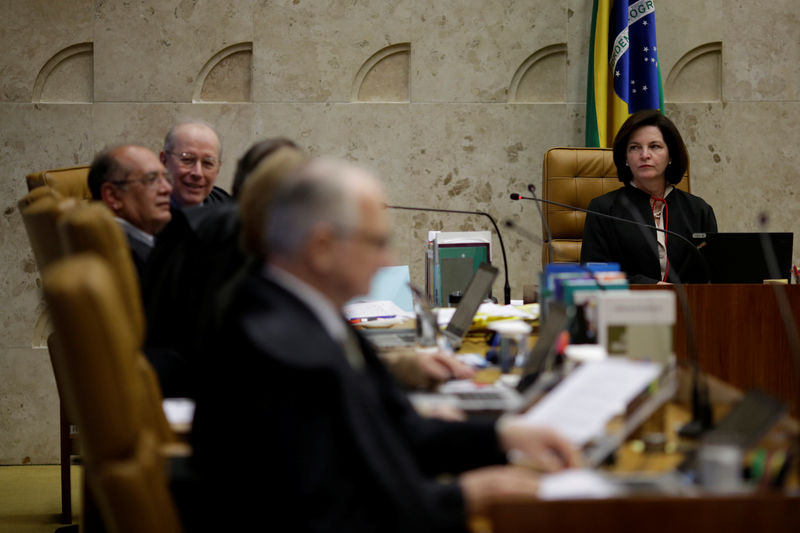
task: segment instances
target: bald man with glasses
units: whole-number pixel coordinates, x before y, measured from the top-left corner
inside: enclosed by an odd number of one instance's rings
[[[97,155],[91,166],[88,177],[88,185],[94,199],[103,201],[111,210],[127,236],[136,268],[141,275],[155,242],[155,237],[172,219],[170,208],[170,197],[173,191],[172,179],[155,153],[145,147],[136,145],[123,145],[106,149]]]
[[[215,185],[220,170],[221,158],[221,145],[219,137],[215,131],[209,124],[199,121],[185,121],[172,127],[165,138],[163,149],[158,157],[175,180],[172,195],[172,202],[175,207],[185,208],[203,205],[223,203],[230,201],[230,195]]]

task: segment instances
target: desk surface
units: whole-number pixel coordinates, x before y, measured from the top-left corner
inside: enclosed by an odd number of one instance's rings
[[[796,533],[800,530],[800,495],[758,494],[744,496],[662,497],[639,497],[600,500],[534,501],[505,501],[494,506],[490,514],[472,521],[471,528],[476,533],[503,533],[575,531],[654,532],[702,531],[749,532],[762,531]],[[732,286],[706,285],[688,289],[694,323],[703,340],[697,343],[702,348],[701,365],[712,374],[739,378],[737,385],[745,389],[760,379],[771,392],[792,390],[781,387],[781,380],[769,374],[776,372],[775,364],[786,370],[788,354],[784,340],[784,352],[752,348],[755,339],[752,328],[744,332],[721,326],[715,316],[735,315],[739,321],[745,316],[753,316],[752,305],[766,305],[773,288],[764,286]],[[682,460],[681,445],[674,431],[690,418],[688,380],[684,379],[675,400],[646,422],[645,431],[659,425],[665,430],[671,453],[642,453],[630,440],[618,450],[616,463],[607,469],[613,472],[662,472],[672,469]],[[719,380],[710,377],[712,402],[719,418],[742,393]],[[485,337],[479,333],[465,338],[461,352],[486,353]],[[743,338],[759,357],[744,358],[745,346],[733,352],[731,346]],[[797,435],[797,423],[787,419],[779,430]],[[748,371],[748,364],[764,367],[756,380],[753,376],[743,377]],[[800,307],[800,290],[794,290],[793,303]],[[768,329],[776,336],[780,323],[770,323]],[[683,352],[676,345],[679,357],[686,358],[684,329]],[[762,328],[765,322],[761,318],[750,321]],[[797,489],[796,473],[791,485]],[[734,338],[723,342],[723,336]],[[714,350],[708,347],[717,344]]]
[[[795,494],[758,493],[740,496],[661,497],[651,496],[593,500],[540,501],[505,501],[495,506],[489,516],[474,521],[471,526],[474,533],[517,533],[539,531],[637,532],[643,531],[673,533],[684,531],[713,532],[799,532],[800,528],[800,496],[797,492],[798,481],[796,471],[790,483]],[[688,378],[685,372],[675,399],[647,422],[640,432],[619,449],[615,464],[605,468],[612,473],[657,473],[674,469],[683,458],[682,448],[688,443],[677,438],[676,429],[690,419]],[[711,377],[710,390],[717,420],[741,397],[741,392]],[[671,451],[662,453],[643,453],[633,442],[643,431],[664,429]],[[759,445],[783,445],[790,439],[796,439],[799,424],[787,416]]]

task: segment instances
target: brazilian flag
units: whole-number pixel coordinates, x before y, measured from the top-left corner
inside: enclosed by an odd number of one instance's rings
[[[630,114],[643,109],[664,109],[663,95],[657,49],[654,0],[594,0],[592,16],[588,77],[586,123],[586,147],[607,147],[612,145],[615,134]]]

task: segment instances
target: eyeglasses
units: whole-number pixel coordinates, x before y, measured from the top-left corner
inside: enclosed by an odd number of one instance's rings
[[[215,158],[211,157],[207,157],[200,159],[197,155],[187,152],[182,152],[178,153],[170,151],[169,153],[177,158],[180,167],[186,170],[194,168],[198,161],[200,160],[202,168],[209,171],[217,169],[219,166],[219,161]]]
[[[379,250],[387,250],[391,245],[391,241],[390,237],[386,235],[372,234],[362,231],[357,231],[352,234],[348,235],[348,238],[357,242]]]
[[[140,178],[110,181],[111,184],[121,186],[138,182],[143,184],[147,188],[153,188],[157,187],[158,183],[162,179],[172,186],[173,182],[173,178],[169,173],[151,172]]]

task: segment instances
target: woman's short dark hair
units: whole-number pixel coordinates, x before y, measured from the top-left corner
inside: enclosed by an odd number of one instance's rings
[[[232,190],[232,197],[237,198],[240,192],[245,179],[259,164],[263,160],[279,148],[284,147],[299,148],[295,142],[286,138],[279,137],[275,138],[269,138],[258,142],[251,146],[238,161],[233,181]]]
[[[641,110],[631,115],[622,125],[615,138],[613,145],[613,157],[619,180],[627,185],[633,178],[631,170],[626,164],[627,148],[628,142],[635,131],[644,126],[657,126],[661,132],[668,149],[671,162],[667,167],[665,173],[666,182],[674,185],[681,181],[689,165],[689,157],[683,140],[677,128],[671,120],[665,116],[658,110]]]

